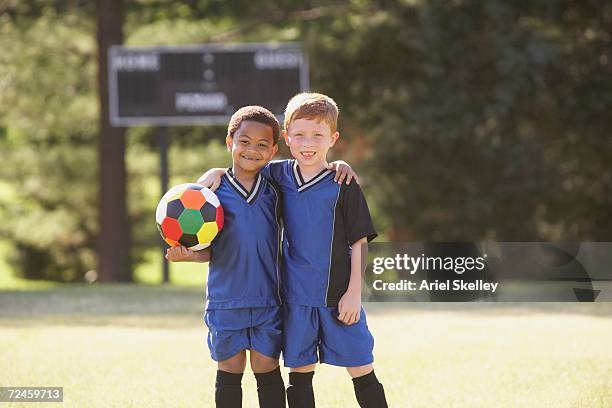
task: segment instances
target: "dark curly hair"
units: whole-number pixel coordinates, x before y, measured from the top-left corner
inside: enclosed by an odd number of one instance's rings
[[[270,111],[263,107],[259,106],[246,106],[237,110],[232,116],[228,125],[228,135],[232,137],[241,125],[243,121],[251,121],[258,122],[271,127],[273,134],[273,142],[275,146],[278,142],[280,133],[280,125],[277,119]]]

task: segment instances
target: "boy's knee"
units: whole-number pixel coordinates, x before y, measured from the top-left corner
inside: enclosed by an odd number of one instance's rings
[[[373,371],[373,367],[372,363],[367,365],[354,367],[348,367],[346,368],[351,378],[355,378],[363,376]]]
[[[268,356],[262,354],[255,351],[251,351],[250,356],[250,361],[251,367],[254,373],[266,373],[271,371],[275,369],[279,366],[278,360]]]
[[[242,351],[233,356],[228,359],[218,362],[218,369],[230,373],[243,373],[245,369],[246,365],[246,351],[242,349]]]

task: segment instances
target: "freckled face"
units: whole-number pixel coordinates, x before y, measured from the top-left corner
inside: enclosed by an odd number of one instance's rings
[[[334,145],[339,136],[338,132],[332,133],[330,127],[326,122],[313,119],[308,119],[304,118],[293,121],[288,130],[284,134],[286,142],[290,149],[291,153],[301,166],[306,167],[315,166],[325,162],[328,150]]]

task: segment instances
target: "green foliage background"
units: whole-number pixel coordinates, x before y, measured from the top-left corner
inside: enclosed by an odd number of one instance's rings
[[[141,0],[126,2],[126,44],[143,45],[252,41],[302,41],[310,58],[312,89],[333,95],[342,109],[340,128],[344,139],[333,154],[352,163],[361,175],[379,228],[392,240],[609,240],[612,229],[611,159],[612,155],[612,4],[602,1],[423,1],[309,1],[262,2],[201,0],[185,1]],[[0,148],[3,169],[0,175],[0,235],[12,242],[11,262],[23,277],[80,281],[86,271],[95,267],[95,240],[97,229],[97,135],[95,13],[93,2],[31,0],[0,3]],[[129,204],[136,263],[145,250],[159,244],[151,216],[160,194],[155,136],[150,128],[133,128],[128,136]],[[227,164],[228,158],[221,144],[224,128],[171,128],[171,184],[193,179],[210,166]]]

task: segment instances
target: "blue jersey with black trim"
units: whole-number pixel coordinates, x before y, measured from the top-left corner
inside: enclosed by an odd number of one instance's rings
[[[318,307],[325,306],[330,307],[337,306],[338,302],[347,290],[350,278],[350,246],[364,236],[370,241],[377,235],[372,222],[366,200],[359,185],[353,180],[349,185],[334,182],[334,171],[324,170],[308,181],[303,178],[296,160],[271,161],[260,173],[275,182],[281,192],[284,229],[282,268],[283,273],[282,284],[283,300],[289,303]]]
[[[271,183],[259,174],[250,192],[242,186],[230,170],[223,178],[216,192],[224,211],[224,227],[210,245],[212,250],[207,287],[206,310],[271,306],[280,304],[279,267],[281,230],[280,219],[280,203],[279,194]]]

